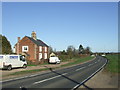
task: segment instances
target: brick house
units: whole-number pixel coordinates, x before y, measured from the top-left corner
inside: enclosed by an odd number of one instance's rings
[[[19,54],[24,55],[26,56],[27,60],[29,60],[33,62],[41,61],[43,59],[48,59],[48,48],[49,48],[47,44],[46,44],[42,41],[38,39],[37,40],[36,32],[33,31],[31,35],[31,37],[26,36],[24,37],[20,40],[20,37],[18,37],[18,41],[15,45],[14,47],[15,49],[15,53],[19,55]]]

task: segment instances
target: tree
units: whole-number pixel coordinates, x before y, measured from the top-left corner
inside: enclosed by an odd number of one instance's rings
[[[2,42],[2,45],[1,44],[0,46],[2,46],[2,50],[2,54],[11,54],[12,52],[11,44],[10,43],[5,36],[0,35],[0,39],[1,37],[0,42]]]
[[[48,50],[49,54],[53,52],[53,49],[50,45]]]
[[[91,51],[90,47],[86,47],[86,49],[84,50],[86,54],[91,54]]]
[[[67,53],[70,57],[70,60],[73,56],[75,48],[71,45],[67,47]]]
[[[63,55],[67,55],[66,51],[64,50],[60,53]]]
[[[83,54],[84,53],[84,49],[82,45],[80,45],[79,48],[79,54]]]

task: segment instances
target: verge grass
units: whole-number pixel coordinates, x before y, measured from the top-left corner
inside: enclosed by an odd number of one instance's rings
[[[9,75],[17,75],[26,74],[38,72],[42,71],[49,70],[48,68],[43,68],[45,69],[37,69],[31,70],[27,70],[16,72],[15,72]]]
[[[115,54],[111,55],[106,55],[106,57],[108,60],[109,61],[106,67],[106,70],[112,73],[120,73],[120,66],[118,66],[118,63],[120,60],[118,60],[119,55],[113,55]]]
[[[88,61],[94,58],[95,57],[87,56],[89,57],[79,58],[73,58],[73,61],[67,64],[61,65],[61,67],[68,66],[72,65],[77,64]]]

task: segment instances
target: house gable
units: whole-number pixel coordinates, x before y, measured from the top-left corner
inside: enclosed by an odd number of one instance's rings
[[[42,53],[42,57],[41,55],[42,58],[40,59],[47,59],[48,57],[48,48],[49,46],[42,41],[38,39],[35,39],[31,37],[26,36],[24,37],[15,44],[16,53],[19,54],[23,54],[23,53],[27,55],[29,57],[26,59],[33,61],[42,61],[38,59],[40,58],[40,53]],[[39,47],[41,46],[42,47],[42,51],[40,51]],[[22,50],[25,48],[27,50]]]

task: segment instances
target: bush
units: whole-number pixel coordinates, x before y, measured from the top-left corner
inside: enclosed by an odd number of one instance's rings
[[[39,61],[35,61],[35,62],[28,60],[27,61],[28,65],[38,65],[46,63],[48,63],[48,59],[42,59]]]
[[[64,62],[64,61],[68,61],[74,58],[79,58],[81,56],[77,55],[76,55],[72,57],[69,55],[59,55],[59,59]]]

